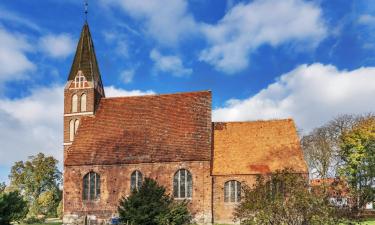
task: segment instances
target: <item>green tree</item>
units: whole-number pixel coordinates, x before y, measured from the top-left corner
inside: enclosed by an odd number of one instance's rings
[[[22,161],[16,162],[12,168],[11,173],[9,177],[11,182],[10,186],[12,190],[17,190],[22,193],[29,204],[29,212],[30,216],[35,216],[39,214],[49,215],[52,211],[54,214],[61,199],[61,192],[59,188],[61,181],[61,172],[58,170],[57,165],[58,161],[51,156],[47,157],[42,153],[37,154],[39,155],[29,157],[29,160],[24,162]]]
[[[156,181],[146,177],[143,184],[138,190],[133,190],[129,197],[125,197],[120,200],[120,205],[118,209],[121,222],[136,225],[136,224],[149,225],[178,225],[189,224],[191,217],[189,211],[188,211],[186,202],[175,202],[170,196],[166,194],[165,187],[158,185]]]
[[[361,121],[351,130],[342,135],[342,142],[340,155],[343,162],[343,164],[340,170],[341,174],[345,176],[354,194],[355,208],[357,211],[363,207],[367,203],[375,200],[375,117],[371,116]]]
[[[27,202],[21,197],[17,191],[14,191],[9,193],[3,192],[0,193],[0,224],[4,225],[8,225],[12,222],[17,222],[25,218],[26,215],[28,211],[27,204]]]
[[[323,224],[330,225],[340,224],[335,216],[337,212],[329,203],[327,199],[317,193],[310,192],[308,186],[307,178],[300,174],[295,173],[289,169],[285,169],[274,174],[270,177],[259,176],[253,187],[243,187],[243,198],[235,210],[235,219],[241,221],[241,224],[250,225],[287,225],[291,224],[296,225],[319,225]]]

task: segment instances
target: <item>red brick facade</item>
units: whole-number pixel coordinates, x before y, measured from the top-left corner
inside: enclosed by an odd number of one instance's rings
[[[284,167],[291,167],[302,173],[307,173],[306,165],[303,159],[293,120],[245,122],[239,123],[212,123],[211,116],[212,111],[210,91],[134,97],[105,98],[92,41],[87,23],[84,25],[77,51],[65,90],[64,113],[64,188],[63,192],[64,208],[63,224],[83,224],[85,219],[89,219],[92,224],[104,224],[117,215],[117,208],[119,200],[130,193],[130,176],[136,170],[142,173],[143,177],[150,177],[155,179],[166,188],[169,193],[173,193],[173,177],[180,168],[190,172],[192,176],[192,193],[189,206],[196,222],[200,224],[223,223],[233,223],[233,212],[236,203],[224,202],[224,186],[227,181],[236,180],[242,185],[252,185],[257,174],[268,174]],[[84,176],[91,172],[97,173],[100,196],[94,200],[83,200]],[[80,112],[82,101],[78,98],[76,113],[72,109],[72,95],[82,96],[84,92],[86,96],[86,112]],[[85,75],[85,84],[76,89],[77,73]],[[71,141],[72,130],[71,121],[79,120],[79,126],[74,126],[74,141]]]

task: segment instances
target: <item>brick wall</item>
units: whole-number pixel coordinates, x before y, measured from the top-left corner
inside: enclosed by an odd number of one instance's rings
[[[112,165],[88,166],[69,166],[64,168],[64,224],[72,224],[74,220],[78,225],[86,215],[94,215],[98,221],[103,221],[108,219],[112,216],[116,215],[117,211],[118,202],[121,197],[130,194],[130,175],[135,170],[141,171],[144,177],[150,177],[156,179],[158,183],[166,187],[168,193],[172,193],[173,177],[176,171],[183,168],[188,170],[192,173],[193,181],[193,187],[192,200],[190,204],[190,209],[198,223],[210,223],[212,214],[211,205],[211,188],[212,186],[210,174],[210,161],[196,161],[194,162],[180,162],[152,163]],[[92,170],[101,176],[101,198],[96,202],[82,202],[82,182],[83,176]]]
[[[224,202],[224,186],[225,182],[232,180],[236,180],[241,182],[241,186],[245,185],[252,186],[256,181],[256,175],[234,175],[232,176],[213,176],[213,184],[212,188],[213,196],[213,211],[214,223],[221,224],[230,224],[234,223],[233,216],[234,210],[237,204],[236,203]],[[237,220],[236,223],[240,223]]]

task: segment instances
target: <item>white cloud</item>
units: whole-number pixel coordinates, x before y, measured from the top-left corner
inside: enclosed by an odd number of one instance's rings
[[[375,97],[375,67],[365,67],[350,71],[341,71],[331,65],[324,65],[316,63],[311,65],[302,65],[291,71],[283,75],[276,81],[255,95],[244,100],[233,99],[227,102],[225,107],[214,109],[212,118],[216,121],[232,121],[283,118],[291,117],[295,119],[297,126],[307,131],[322,124],[340,114],[352,114],[375,112],[374,95]]]
[[[55,86],[48,88],[42,88],[34,90],[31,95],[24,98],[16,99],[0,99],[0,143],[2,143],[0,154],[0,165],[10,165],[19,160],[24,160],[29,156],[41,152],[49,155],[53,155],[61,161],[63,156],[62,145],[63,92],[63,86]]]
[[[126,84],[131,83],[133,81],[134,73],[135,75],[135,70],[133,69],[128,69],[130,70],[125,70],[120,73],[120,79]]]
[[[64,87],[60,84],[55,86],[35,89],[29,96],[17,99],[0,98],[0,141],[1,145],[0,152],[0,166],[11,166],[15,161],[24,160],[29,156],[42,152],[49,155],[54,155],[61,163],[63,159],[63,149],[62,145],[63,141],[63,123],[63,91]],[[150,90],[145,92],[138,90],[126,90],[110,86],[105,88],[106,95],[109,97],[118,96],[133,96],[138,95],[155,94]]]
[[[42,30],[39,26],[28,19],[18,15],[18,14],[15,13],[10,11],[10,10],[0,7],[0,20],[8,21],[10,22],[19,24],[29,28],[40,32]]]
[[[119,31],[118,32],[114,32],[104,31],[103,34],[104,38],[107,43],[114,43],[114,49],[117,54],[126,58],[129,56],[129,51],[128,40],[124,34]]]
[[[64,33],[62,34],[50,34],[42,37],[39,41],[39,45],[42,51],[52,58],[65,58],[74,52],[76,44],[71,35]]]
[[[141,21],[145,28],[145,31],[161,44],[166,45],[174,45],[183,39],[189,37],[197,31],[196,23],[192,15],[188,11],[188,4],[186,0],[101,0],[101,3],[106,6],[117,8],[119,7],[126,13],[134,19]]]
[[[154,68],[155,72],[164,72],[169,73],[174,76],[179,77],[188,76],[192,74],[193,70],[190,68],[185,68],[182,61],[178,56],[172,55],[165,56],[165,55],[160,54],[160,52],[154,49],[150,52],[150,57],[154,62]]]
[[[375,16],[367,14],[363,14],[365,15],[361,15],[358,19],[358,23],[365,25],[374,25],[375,23]]]
[[[6,81],[13,80],[22,79],[26,78],[26,73],[35,70],[36,66],[28,59],[27,53],[33,51],[32,45],[28,41],[23,35],[9,32],[0,26],[0,83]]]
[[[301,42],[305,44],[304,48],[313,47],[326,36],[326,28],[322,19],[322,13],[320,8],[312,2],[308,2],[301,0],[256,0],[246,4],[240,3],[231,8],[221,20],[216,25],[202,25],[202,30],[208,42],[209,47],[203,50],[200,55],[200,60],[204,61],[212,65],[218,70],[230,74],[238,72],[246,68],[249,63],[249,56],[260,46],[264,44],[268,44],[272,46],[278,46],[285,43],[292,42]]]
[[[144,91],[138,90],[130,90],[120,89],[113,86],[109,86],[105,88],[106,97],[118,97],[131,96],[135,96],[150,95],[155,94],[155,92],[151,90]]]

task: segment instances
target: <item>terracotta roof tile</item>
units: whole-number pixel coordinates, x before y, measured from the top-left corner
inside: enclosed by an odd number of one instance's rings
[[[290,118],[286,120],[258,121],[250,122],[242,122],[214,123],[214,139],[213,166],[212,171],[213,175],[250,174],[257,174],[270,173],[287,167],[292,168],[298,172],[307,173],[307,167],[303,157],[294,123]]]
[[[212,131],[211,116],[211,91],[196,92],[164,95],[158,95],[135,97],[107,98],[102,99],[95,116],[83,118],[75,139],[70,149],[66,152],[65,165],[115,164],[120,163],[131,163],[177,161],[199,161],[210,160],[211,154],[211,135]]]

